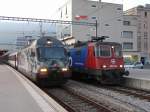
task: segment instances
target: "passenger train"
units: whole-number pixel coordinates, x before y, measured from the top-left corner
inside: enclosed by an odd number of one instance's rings
[[[43,37],[39,39],[33,41],[32,44],[25,48],[19,51],[11,53],[8,53],[4,55],[5,59],[9,64],[25,74],[28,77],[39,84],[54,85],[58,85],[66,83],[71,74],[70,75],[69,64],[69,57],[67,51],[61,41],[58,40],[52,37]]]
[[[104,42],[100,40],[91,40],[93,41],[85,42],[80,42],[76,44],[74,48],[70,49],[70,54],[72,58],[71,66],[72,70],[72,77],[79,78],[83,78],[94,79],[98,81],[103,84],[119,84],[124,80],[122,80],[124,75],[128,75],[129,73],[125,71],[124,66],[124,62],[122,54],[122,48],[120,44],[119,43],[111,42]]]

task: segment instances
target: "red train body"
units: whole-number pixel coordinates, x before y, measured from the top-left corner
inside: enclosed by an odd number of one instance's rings
[[[76,76],[80,78],[83,76],[84,77],[92,78],[97,80],[101,82],[102,83],[108,84],[112,84],[121,83],[122,79],[123,79],[123,75],[128,75],[125,71],[124,67],[124,63],[122,53],[122,49],[120,44],[119,43],[109,42],[103,42],[97,41],[99,42],[89,42],[81,45],[81,44],[70,50],[70,52],[72,59],[72,65],[71,63],[72,70],[74,74],[73,77],[77,77]]]

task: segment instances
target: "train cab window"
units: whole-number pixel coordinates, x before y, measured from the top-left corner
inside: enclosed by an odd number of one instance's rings
[[[114,52],[116,57],[122,57],[122,55],[121,46],[115,46],[114,48]]]
[[[99,57],[103,56],[101,57],[107,57],[111,56],[111,48],[108,46],[98,46],[96,49],[96,55]]]
[[[58,47],[51,48],[47,47],[42,47],[37,49],[38,54],[38,58],[41,59],[47,59],[45,60],[50,59],[61,59],[66,57],[67,55],[67,53],[66,53],[64,48]]]

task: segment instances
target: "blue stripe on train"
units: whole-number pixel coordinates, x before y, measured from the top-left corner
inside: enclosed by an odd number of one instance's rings
[[[85,46],[78,48],[74,48],[70,50],[70,54],[72,58],[72,67],[75,68],[85,68],[85,65],[87,58],[88,51],[87,46]]]

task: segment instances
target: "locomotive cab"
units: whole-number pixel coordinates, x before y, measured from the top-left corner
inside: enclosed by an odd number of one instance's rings
[[[120,44],[119,43],[111,42],[106,42],[98,41],[94,42],[88,42],[82,45],[80,45],[70,50],[72,59],[72,72],[77,74],[73,74],[73,77],[86,77],[90,79],[95,79],[100,82],[103,83],[110,84],[121,83],[122,79],[123,79],[123,75],[125,75],[124,63],[122,53],[122,48]]]
[[[63,46],[58,44],[56,46],[56,41],[54,44],[52,40],[48,39],[46,40],[45,41],[45,45],[39,45],[37,48],[37,59],[39,63],[40,66],[38,68],[38,77],[37,77],[39,81],[45,80],[42,82],[46,82],[46,80],[51,80],[51,83],[53,80],[53,83],[57,83],[57,81],[60,81],[61,83],[60,79],[61,81],[61,78],[64,83],[70,76],[69,63],[69,61],[66,49]],[[60,80],[58,80],[59,78]]]
[[[61,41],[57,40],[56,38],[50,37],[42,37],[42,38],[35,40],[28,46],[17,53],[17,62],[18,70],[22,72],[28,77],[39,84],[50,85],[60,85],[65,83],[70,76],[69,63],[69,57],[66,52],[65,48]]]
[[[118,43],[118,45],[109,44],[111,45],[103,44],[98,44],[100,45],[96,45],[95,48],[95,52],[96,64],[96,68],[98,69],[102,68],[106,70],[111,69],[121,69],[123,68],[123,64],[124,64],[122,60],[123,60],[121,49],[121,47]]]
[[[120,82],[123,75],[125,75],[125,72],[123,58],[121,49],[122,49],[120,44],[116,43],[109,43],[103,42],[101,43],[97,43],[95,46],[95,68],[99,71],[101,71],[101,75],[97,74],[96,76],[97,76],[96,78],[100,80],[101,80],[101,82],[105,83],[105,82],[109,83],[113,83]]]

